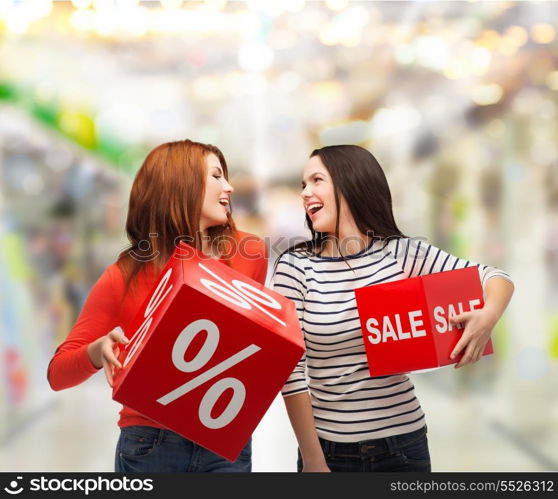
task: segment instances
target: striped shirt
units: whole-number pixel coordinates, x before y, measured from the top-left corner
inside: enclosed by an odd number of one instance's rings
[[[318,435],[328,440],[340,442],[353,442],[384,437],[411,432],[425,426],[425,417],[415,393],[413,384],[406,375],[370,377],[354,292],[356,288],[477,265],[483,288],[488,279],[499,276],[511,281],[510,277],[503,271],[458,258],[422,241],[406,238],[376,239],[363,251],[345,258],[308,256],[299,252],[287,252],[279,259],[273,279],[273,288],[295,302],[306,346],[306,352],[285,384],[281,394],[285,397],[309,390]]]

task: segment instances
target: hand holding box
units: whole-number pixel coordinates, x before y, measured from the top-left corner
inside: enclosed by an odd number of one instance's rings
[[[459,358],[451,359],[450,354],[457,343],[463,330],[452,325],[449,320],[451,316],[484,307],[483,294],[477,267],[462,269],[439,273],[356,289],[355,293],[368,361],[370,374],[374,376],[378,376],[438,367],[458,362]],[[485,355],[493,353],[492,344],[489,340],[483,353]]]

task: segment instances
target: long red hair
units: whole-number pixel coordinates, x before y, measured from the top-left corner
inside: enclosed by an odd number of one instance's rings
[[[186,140],[161,144],[149,153],[135,177],[130,195],[126,229],[130,246],[121,252],[117,262],[125,278],[127,288],[133,283],[137,275],[147,262],[152,263],[156,272],[163,268],[181,239],[201,250],[202,243],[199,223],[202,209],[207,174],[206,157],[210,154],[217,155],[225,177],[228,181],[228,168],[222,152],[216,146]],[[230,212],[227,224],[209,229],[210,244],[223,254],[220,241],[228,239],[236,239],[236,228]]]

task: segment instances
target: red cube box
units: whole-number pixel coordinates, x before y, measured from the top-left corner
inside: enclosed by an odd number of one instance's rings
[[[463,330],[449,323],[449,317],[484,306],[483,293],[477,267],[471,267],[355,289],[355,294],[371,377],[439,367],[457,362],[460,358],[450,359],[450,355],[462,334]],[[489,340],[483,353],[485,355],[493,353],[492,342]]]
[[[124,367],[114,375],[113,399],[231,461],[235,460],[304,352],[304,344],[294,303],[224,264],[201,253],[182,243],[161,273],[158,282],[125,335],[131,340],[119,357]]]

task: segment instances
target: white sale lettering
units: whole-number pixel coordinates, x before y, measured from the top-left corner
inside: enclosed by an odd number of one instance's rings
[[[453,330],[453,327],[449,320],[450,317],[460,314],[464,312],[463,305],[460,301],[457,305],[458,311],[457,313],[455,308],[451,303],[448,307],[447,314],[442,306],[436,306],[433,311],[433,314],[436,322],[435,329],[440,333],[444,333]],[[481,302],[479,299],[474,299],[469,301],[469,311],[473,310],[478,309]]]
[[[390,316],[384,316],[382,320],[382,326],[381,330],[376,326],[380,326],[378,320],[372,317],[367,320],[366,324],[366,328],[369,333],[368,340],[373,344],[377,344],[381,342],[385,342],[389,339],[396,341],[419,337],[427,335],[425,329],[418,329],[423,325],[421,309],[408,312],[408,316],[410,327],[410,331],[404,331],[402,325],[400,314],[395,314],[394,318],[395,324],[394,328]]]
[[[392,317],[388,315],[383,316],[381,323],[374,317],[369,318],[366,323],[366,327],[368,334],[368,340],[373,344],[383,343],[389,340],[395,341],[426,336],[426,330],[424,329],[423,310],[414,310],[407,313],[409,323],[410,327],[410,331],[405,331],[402,325],[401,314],[396,314]],[[436,306],[433,310],[436,332],[443,333],[453,330],[453,326],[449,321],[450,317],[463,313],[465,311],[463,303],[459,302],[455,305],[451,304],[447,305],[447,310],[441,306]],[[478,299],[469,300],[469,310],[471,311],[479,308],[481,301]]]

